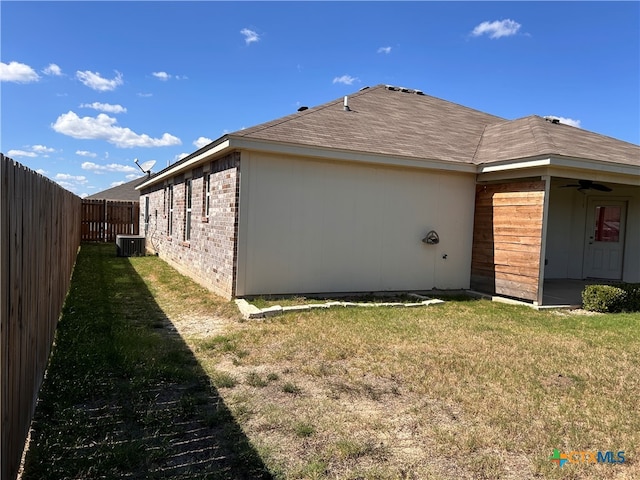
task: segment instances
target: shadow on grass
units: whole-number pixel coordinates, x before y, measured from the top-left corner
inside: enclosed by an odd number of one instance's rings
[[[58,327],[55,344],[32,424],[31,439],[22,479],[106,478],[185,479],[271,479],[270,474],[202,369],[127,259],[115,257],[114,245],[83,245],[78,257],[69,294]]]

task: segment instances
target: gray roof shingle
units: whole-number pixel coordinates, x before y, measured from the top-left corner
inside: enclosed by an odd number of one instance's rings
[[[431,160],[480,164],[545,155],[563,156],[631,165],[640,165],[640,147],[636,145],[563,124],[554,124],[538,116],[531,116],[511,121],[407,89],[379,85],[348,96],[351,111],[344,111],[342,99],[229,134],[232,136],[292,144]]]
[[[389,89],[383,84],[357,92],[349,97],[350,111],[343,111],[343,98],[269,122],[235,132],[229,135],[255,139],[386,155],[469,163],[473,157],[484,129],[488,125],[504,121],[504,119],[426,95]]]
[[[101,191],[86,197],[88,199],[112,200],[127,201],[140,201],[140,192],[134,188],[136,187],[148,179],[147,175],[112,188]]]
[[[546,156],[564,156],[584,160],[595,160],[630,166],[640,166],[640,146],[563,124],[554,124],[538,116],[530,116],[515,120],[509,120],[430,96],[418,91],[382,85],[370,88],[366,87],[348,97],[350,111],[344,111],[342,98],[277,119],[225,135],[151,177],[160,179],[168,171],[177,169],[227,139],[248,139],[293,145],[334,149],[351,152],[476,165]],[[89,197],[101,198],[116,187]]]
[[[555,124],[539,116],[529,116],[516,120],[503,122],[487,126],[483,135],[474,162],[480,164],[541,156],[561,156],[629,165],[636,165],[640,167],[640,146],[585,130],[560,123]]]

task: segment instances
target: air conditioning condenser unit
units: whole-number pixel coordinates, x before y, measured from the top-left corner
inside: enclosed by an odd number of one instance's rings
[[[139,235],[116,235],[116,242],[117,256],[125,257],[136,256],[141,256],[145,255],[145,236]]]

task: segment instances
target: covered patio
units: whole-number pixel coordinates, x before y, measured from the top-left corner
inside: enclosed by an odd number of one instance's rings
[[[609,175],[591,176],[548,168],[535,168],[541,176],[509,179],[508,171],[484,176],[489,181],[477,184],[471,288],[482,293],[523,300],[537,307],[567,307],[578,308],[582,305],[581,293],[586,285],[595,283],[640,282],[640,250],[634,246],[640,245],[640,189],[635,178]]]

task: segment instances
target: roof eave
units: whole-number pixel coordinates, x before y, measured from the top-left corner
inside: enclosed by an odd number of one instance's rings
[[[529,158],[514,159],[487,164],[478,165],[478,174],[506,171],[512,171],[538,167],[553,167],[584,170],[590,170],[602,172],[635,176],[640,177],[640,170],[637,165],[632,165],[596,160],[561,156],[561,155],[546,155]]]
[[[257,151],[266,153],[315,158],[317,159],[382,165],[452,171],[476,174],[476,166],[470,163],[395,155],[380,154],[354,150],[337,149],[330,147],[324,147],[280,142],[242,137],[234,137],[231,145],[236,149],[241,149],[247,151]]]
[[[166,168],[136,187],[136,190],[141,190],[174,176],[185,170],[193,168],[213,159],[213,158],[224,154],[232,148],[229,135],[225,135],[217,140],[194,152],[178,162]]]
[[[558,156],[539,157],[500,162],[500,164],[482,165],[478,167],[478,181],[482,182],[491,181],[502,181],[528,177],[545,176],[581,179],[614,183],[636,186],[640,186],[640,170],[637,166],[601,161]]]
[[[320,159],[384,165],[403,167],[422,168],[476,174],[476,166],[470,163],[457,162],[434,159],[425,159],[410,157],[385,155],[358,151],[343,150],[327,147],[310,146],[293,143],[285,143],[244,137],[228,134],[217,141],[193,153],[179,162],[163,170],[145,182],[136,187],[136,190],[142,190],[214,159],[234,150],[257,151],[267,153],[309,157]]]

